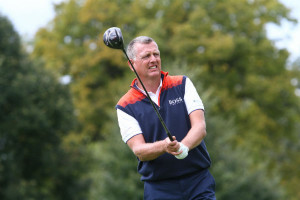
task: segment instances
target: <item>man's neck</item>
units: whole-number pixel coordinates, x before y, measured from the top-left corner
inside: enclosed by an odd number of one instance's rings
[[[155,79],[150,79],[146,81],[143,81],[143,83],[145,87],[148,92],[156,93],[157,90],[160,84],[161,79],[160,77]],[[139,81],[137,81],[137,86],[142,89],[144,89]]]

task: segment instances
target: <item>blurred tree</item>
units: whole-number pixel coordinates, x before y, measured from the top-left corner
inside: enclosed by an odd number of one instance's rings
[[[93,152],[94,158],[97,164],[89,172],[89,177],[94,181],[90,184],[94,185],[90,189],[90,194],[89,199],[113,200],[126,199],[135,200],[139,200],[143,199],[143,184],[140,180],[140,176],[137,172],[137,160],[131,150],[123,142],[120,137],[119,128],[115,124],[116,119],[116,115],[110,116],[112,121],[106,124],[103,131],[108,133],[109,135],[105,140],[94,144],[89,146],[90,151]]]
[[[223,190],[228,189],[222,184],[220,193],[222,197],[238,199],[246,193],[244,188],[252,188],[247,192],[260,199],[280,199],[282,192],[277,186],[277,178],[289,193],[288,199],[300,198],[299,191],[290,185],[300,181],[285,170],[292,168],[289,160],[293,158],[297,164],[299,153],[285,147],[299,137],[299,114],[300,110],[299,99],[294,92],[295,88],[290,81],[295,78],[299,78],[299,72],[286,69],[288,51],[279,49],[266,37],[265,28],[266,23],[279,23],[283,19],[294,21],[289,15],[289,10],[276,0],[206,0],[202,1],[190,0],[138,0],[113,1],[105,0],[71,0],[55,6],[57,15],[50,26],[40,30],[36,37],[33,56],[44,62],[46,67],[61,75],[70,75],[72,79],[71,86],[80,125],[79,133],[88,141],[99,143],[99,141],[112,137],[110,132],[105,131],[105,125],[111,120],[110,115],[117,100],[126,90],[131,76],[121,51],[111,50],[102,44],[102,35],[107,28],[115,26],[121,27],[126,44],[132,38],[139,35],[148,35],[156,40],[161,51],[163,70],[182,73],[185,71],[192,74],[197,86],[203,90],[200,94],[210,92],[214,100],[208,110],[213,122],[220,125],[209,125],[216,128],[213,133],[222,141],[227,135],[224,130],[235,130],[229,140],[225,140],[228,146],[211,137],[213,147],[219,150],[220,155],[213,158],[225,163],[222,167],[233,159],[233,166],[247,166],[248,170],[242,170],[235,174],[230,168],[226,168],[231,178],[227,179],[217,172],[217,182],[223,180],[238,181],[230,194]],[[227,129],[221,126],[224,120],[231,119]],[[173,69],[176,63],[182,69]],[[116,168],[111,168],[110,174],[115,173]],[[221,152],[228,152],[229,156],[224,156]],[[262,195],[264,190],[268,191],[267,196]],[[258,178],[265,174],[267,179]],[[273,174],[277,172],[281,172],[277,177]],[[113,151],[105,148],[100,151]],[[277,193],[270,194],[276,188]],[[233,153],[240,150],[241,154]],[[245,177],[240,176],[247,172]],[[293,156],[287,154],[291,151]]]
[[[0,89],[1,93],[0,100],[0,199],[14,200],[17,199],[82,199],[85,195],[85,189],[89,185],[80,177],[83,172],[83,163],[78,159],[81,154],[74,155],[76,152],[74,148],[66,148],[64,139],[67,135],[74,127],[75,123],[75,119],[71,97],[67,86],[61,84],[53,74],[43,69],[40,65],[30,62],[25,54],[21,51],[20,40],[8,19],[0,14]],[[73,191],[77,191],[76,195]]]
[[[72,0],[68,3],[64,3],[56,7],[57,13],[53,29],[54,30],[49,32],[45,29],[40,30],[36,38],[36,43],[34,52],[34,56],[44,62],[48,69],[54,69],[57,73],[70,75],[72,78],[71,86],[75,97],[74,102],[77,109],[78,119],[82,125],[79,131],[85,136],[87,140],[96,141],[102,138],[101,129],[105,123],[114,104],[111,96],[111,92],[107,88],[111,81],[123,76],[126,64],[123,59],[122,52],[118,51],[112,52],[108,49],[102,46],[102,40],[98,41],[98,34],[103,30],[101,21],[94,19],[90,19],[89,17],[95,8],[94,4],[99,6],[96,0],[91,2],[95,3],[91,5],[89,0],[85,6],[94,6],[91,10],[82,8],[81,1],[76,1]],[[99,5],[104,7],[96,11],[101,13],[101,9],[103,9],[110,5],[115,3],[108,1]]]

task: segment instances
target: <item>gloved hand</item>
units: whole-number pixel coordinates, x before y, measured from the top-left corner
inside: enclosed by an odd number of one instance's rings
[[[180,142],[180,147],[177,152],[182,151],[182,153],[178,155],[176,155],[174,156],[178,159],[183,159],[188,156],[188,154],[189,148]]]

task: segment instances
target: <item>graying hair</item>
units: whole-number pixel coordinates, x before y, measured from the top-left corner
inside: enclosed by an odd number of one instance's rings
[[[133,59],[133,61],[136,57],[135,44],[139,43],[142,44],[151,44],[149,43],[153,42],[158,46],[156,42],[151,37],[145,36],[140,36],[135,38],[128,44],[127,49],[127,54],[129,58],[129,59]]]

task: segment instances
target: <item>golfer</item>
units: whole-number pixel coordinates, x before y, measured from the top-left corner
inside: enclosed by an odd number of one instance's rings
[[[170,131],[173,136],[174,142],[167,137],[163,127],[158,118],[138,79],[134,79],[129,90],[119,101],[116,106],[119,126],[123,141],[129,146],[138,159],[138,171],[141,175],[141,179],[144,183],[144,200],[215,200],[215,182],[213,177],[208,170],[211,164],[211,161],[203,139],[206,135],[206,127],[203,104],[193,84],[189,78],[185,76],[171,76],[166,72],[162,71],[160,53],[157,43],[151,38],[146,36],[141,36],[132,40],[129,44],[127,50],[128,56],[150,96]],[[132,71],[130,63],[128,63]]]

